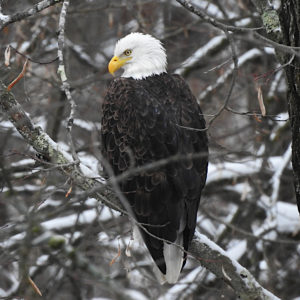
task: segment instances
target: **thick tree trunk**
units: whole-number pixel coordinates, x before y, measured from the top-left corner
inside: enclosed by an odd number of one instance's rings
[[[285,71],[288,85],[287,97],[292,134],[292,161],[295,179],[295,190],[299,213],[300,211],[300,61],[299,57],[295,57],[291,63],[285,67]],[[282,33],[283,43],[289,46],[300,47],[300,4],[299,0],[291,0],[289,1],[283,1],[279,13],[279,17]],[[282,63],[285,63],[289,61],[291,55],[285,55]]]
[[[273,1],[259,0],[253,0],[253,2],[257,8],[260,14],[269,39],[270,39],[277,43],[293,47],[300,47],[300,4],[299,0],[281,1],[281,7],[276,11],[269,2]],[[299,56],[281,50],[276,52],[277,58],[280,63],[285,66],[284,68],[288,85],[287,98],[292,135],[292,162],[295,180],[295,190],[299,213],[300,211],[300,60]],[[294,49],[295,53],[299,53],[299,49]]]

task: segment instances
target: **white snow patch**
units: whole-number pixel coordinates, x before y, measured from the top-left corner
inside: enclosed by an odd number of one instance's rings
[[[228,256],[232,258],[232,259],[239,260],[245,253],[247,249],[247,243],[244,239],[244,241],[241,241],[226,251]]]
[[[222,18],[224,17],[223,14],[216,5],[213,4],[209,1],[193,1],[197,7],[202,8],[200,9],[205,10],[206,13],[214,17],[218,18]]]
[[[193,270],[186,276],[182,279],[175,285],[169,289],[166,293],[158,298],[158,300],[173,300],[178,299],[178,295],[179,295],[183,298],[184,294],[191,291],[196,289],[198,286],[197,282],[198,282],[202,279],[200,278],[202,274],[206,273],[206,271],[203,267],[199,266]],[[192,283],[195,282],[194,284]]]
[[[0,245],[4,248],[9,248],[11,246],[24,239],[26,234],[24,233],[26,232],[24,232],[14,235],[7,240],[4,241],[0,243]]]
[[[208,232],[211,236],[215,236],[217,230],[216,227],[211,220],[207,218],[203,218],[201,215],[198,219],[197,217],[197,224],[204,230]],[[202,229],[201,232],[203,232]],[[199,220],[200,219],[202,220]]]
[[[235,162],[237,163],[228,162],[216,164],[209,164],[208,168],[207,183],[210,183],[214,181],[218,181],[224,179],[235,178],[243,175],[247,175],[252,174],[259,171],[262,161],[261,159],[254,160],[252,159],[250,160],[246,160],[242,162]]]
[[[22,53],[25,52],[26,52],[26,51],[30,46],[30,42],[28,41],[24,41],[19,48],[18,51]]]
[[[0,22],[5,23],[9,22],[11,17],[7,15],[5,15],[0,12]]]
[[[88,131],[93,131],[94,129],[98,129],[98,131],[101,127],[101,124],[98,122],[93,122],[80,119],[74,119],[74,124],[79,127],[83,129],[86,129]]]
[[[242,183],[238,183],[231,185],[225,186],[226,190],[233,191],[241,195],[241,200],[243,201],[247,195],[249,193],[253,190],[248,182],[249,181],[246,181]]]
[[[123,25],[125,30],[123,31],[128,32],[132,32],[136,31],[139,27],[139,23],[134,19],[130,21],[124,25]]]
[[[107,233],[103,232],[100,232],[98,235],[98,241],[101,242],[105,242],[109,241],[110,238]]]
[[[99,177],[98,168],[99,163],[95,156],[88,154],[84,152],[79,152],[81,153],[78,153],[79,160],[80,160],[82,164],[80,164],[81,168],[83,163],[83,165],[84,165],[90,169],[90,176],[88,177]]]
[[[104,222],[109,220],[114,217],[118,217],[119,213],[113,211],[106,207],[105,206],[98,217],[98,211],[95,209],[91,209],[84,211],[78,216],[77,214],[73,214],[68,216],[60,217],[50,220],[46,221],[41,224],[44,227],[48,230],[60,229],[67,228],[74,226],[78,220],[79,225],[80,224],[88,224],[94,221],[96,217],[100,221]]]
[[[37,265],[42,265],[47,262],[47,261],[49,257],[49,255],[41,255],[37,260],[37,262],[36,260]]]
[[[43,116],[36,116],[38,117],[34,117],[33,120],[34,123],[37,128],[37,126],[41,127],[44,131],[47,125],[47,121],[45,117]]]
[[[220,224],[217,229],[215,235],[214,234],[215,239],[218,239],[222,234],[227,227],[226,224],[230,224],[231,223],[233,218],[238,210],[238,206],[234,204],[229,204],[229,205],[228,209],[229,213],[224,219],[225,224]]]
[[[11,165],[12,167],[23,166],[34,163],[36,161],[32,159],[24,159],[16,162],[12,162]]]
[[[85,202],[86,205],[90,206],[94,206],[98,205],[99,201],[97,199],[89,197]]]
[[[39,186],[28,184],[24,184],[26,185],[18,186],[13,186],[13,190],[15,191],[22,192],[27,191],[31,192],[38,191],[41,189],[41,186]],[[5,187],[2,190],[2,192],[6,192],[9,191],[9,188]]]
[[[198,61],[202,58],[207,55],[207,54],[210,50],[215,48],[223,42],[226,38],[226,36],[225,35],[221,35],[213,38],[207,43],[202,47],[200,48],[186,60],[185,60],[179,68],[175,70],[174,74],[181,74],[188,68],[192,66]]]
[[[287,203],[287,202],[278,201],[276,204],[277,216],[277,229],[279,232],[294,233],[300,231],[300,218],[296,204]]]
[[[273,0],[273,6],[275,10],[278,10],[281,6],[281,2],[283,1],[279,0]]]
[[[47,46],[45,48],[45,52],[50,52],[54,50],[57,50],[58,46],[57,45],[57,40],[53,38],[53,39],[50,40],[50,43],[47,43]]]
[[[123,290],[124,295],[127,299],[132,300],[130,299],[134,300],[138,299],[139,300],[148,300],[148,298],[140,292],[136,290],[132,290],[127,289]]]
[[[13,124],[9,121],[1,121],[1,127],[0,128],[6,128],[4,129],[8,128],[6,129],[14,128]]]
[[[55,218],[56,219],[49,220],[42,223],[40,224],[48,230],[60,229],[67,228],[74,226],[77,220],[77,214],[73,214],[68,216]],[[97,214],[95,209],[90,209],[92,210],[88,210],[81,213],[78,219],[78,223],[82,224],[91,223],[95,218]],[[88,223],[87,219],[88,220],[90,221]]]
[[[238,162],[227,162],[215,164],[209,164],[208,169],[207,183],[209,183],[220,180],[234,178],[246,175],[250,175],[260,171],[261,165],[263,161],[262,159],[258,159],[252,160],[254,159],[250,157],[242,160]],[[270,171],[275,171],[280,163],[282,162],[282,157],[280,156],[269,157],[268,163],[269,161],[269,167],[268,165]]]
[[[268,54],[273,55],[275,55],[275,49],[271,47],[264,47],[264,51]]]
[[[267,270],[268,268],[268,266],[265,260],[261,260],[263,261],[260,261],[259,266],[260,270]]]
[[[13,293],[16,292],[19,286],[19,279],[17,279],[17,276],[15,276],[9,272],[6,271],[8,270],[3,270],[3,273],[4,271],[7,278],[8,278],[10,283],[11,283],[11,287],[7,290],[6,291],[0,288],[0,297],[8,297],[10,298]],[[0,267],[1,272],[2,271],[2,267]]]
[[[46,207],[55,207],[60,206],[62,202],[60,200],[46,199],[47,200],[43,201],[41,205],[39,205],[38,210],[44,209]]]
[[[244,18],[235,22],[235,26],[244,27],[249,26],[247,25],[251,24],[252,20],[251,18]]]

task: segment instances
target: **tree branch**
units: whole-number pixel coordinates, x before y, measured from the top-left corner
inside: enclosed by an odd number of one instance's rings
[[[262,287],[255,279],[248,270],[243,267],[236,261],[228,256],[225,251],[216,244],[208,239],[205,235],[196,232],[195,235],[196,239],[193,240],[189,250],[190,254],[204,267],[209,270],[219,278],[223,279],[229,286],[231,286],[239,297],[244,300],[278,300],[280,299]]]
[[[65,94],[68,101],[70,105],[70,112],[67,121],[67,132],[70,143],[72,156],[75,162],[79,164],[79,159],[77,154],[75,150],[75,147],[72,136],[72,128],[73,126],[76,107],[76,104],[71,94],[70,89],[70,85],[67,78],[64,57],[65,32],[66,17],[67,15],[67,10],[69,6],[69,0],[64,0],[59,20],[58,39],[58,51],[59,65],[57,73],[59,74],[62,84],[61,88]]]
[[[19,12],[15,14],[11,15],[3,15],[0,11],[0,31],[5,27],[10,24],[24,19],[28,17],[32,16],[45,9],[49,7],[57,4],[63,1],[64,0],[43,0],[36,4],[31,8],[22,12]]]

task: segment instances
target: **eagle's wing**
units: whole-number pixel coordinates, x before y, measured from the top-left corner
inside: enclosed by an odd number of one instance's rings
[[[135,214],[137,221],[143,226],[142,235],[150,253],[161,271],[166,275],[166,265],[164,255],[164,241],[179,242],[179,236],[186,251],[193,235],[196,223],[196,216],[202,188],[205,184],[207,165],[207,140],[205,131],[197,131],[188,129],[205,129],[205,122],[200,108],[185,82],[180,77],[165,75],[161,78],[147,78],[147,80],[135,80],[124,78],[114,80],[107,93],[103,107],[102,132],[102,153],[111,165],[116,175],[136,166],[143,166],[147,164],[154,164],[161,159],[168,159],[177,154],[183,156],[187,155],[187,158],[176,161],[172,160],[168,164],[142,171],[137,175],[131,176],[120,184],[121,189],[128,200]],[[188,154],[202,153],[201,158],[189,158]]]

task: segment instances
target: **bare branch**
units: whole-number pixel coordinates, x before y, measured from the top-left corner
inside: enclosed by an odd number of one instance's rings
[[[36,4],[31,8],[22,12],[19,12],[13,15],[7,15],[9,16],[2,15],[0,12],[0,31],[5,27],[10,24],[24,19],[34,15],[45,9],[49,7],[57,4],[63,1],[64,0],[43,0]]]
[[[62,88],[70,105],[70,113],[68,117],[67,124],[67,131],[71,149],[72,155],[75,162],[78,163],[79,159],[77,154],[75,150],[75,146],[73,140],[71,132],[73,127],[76,104],[71,94],[70,90],[70,86],[68,82],[64,61],[64,52],[63,54],[65,39],[65,27],[68,5],[69,7],[69,0],[64,0],[59,20],[59,27],[58,32],[59,30],[58,41],[58,54],[59,62],[58,73],[62,82]]]
[[[196,238],[193,240],[189,250],[190,254],[203,266],[209,270],[219,278],[222,278],[226,283],[232,287],[240,298],[244,300],[251,300],[255,299],[260,300],[278,300],[280,299],[262,287],[260,285],[254,278],[247,269],[243,267],[236,261],[230,258],[223,249],[211,241],[205,236],[196,232],[195,234]]]

